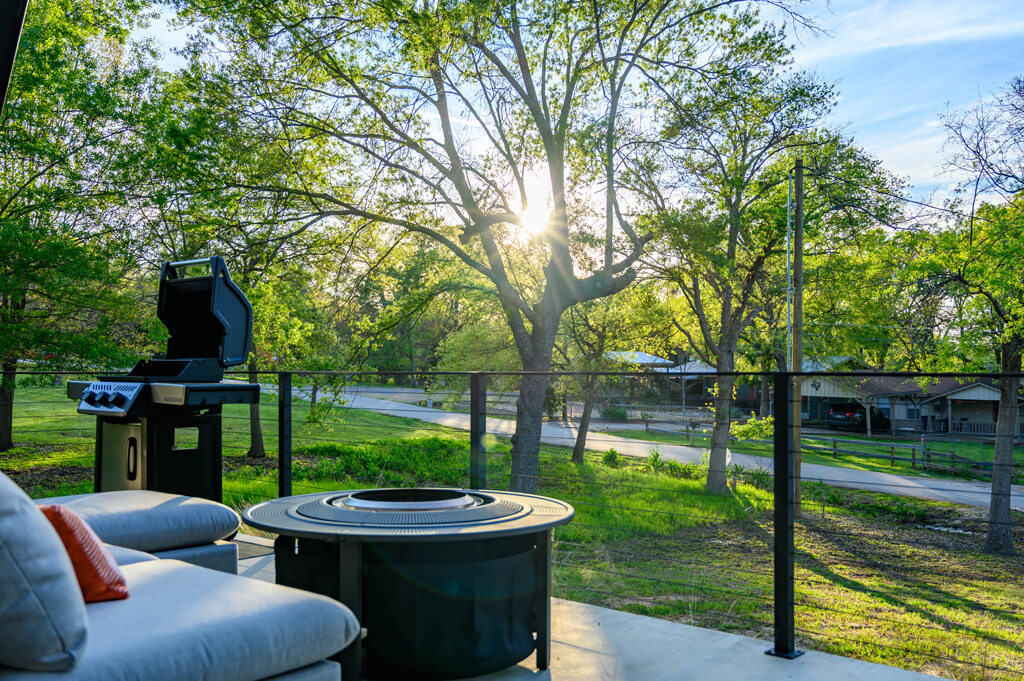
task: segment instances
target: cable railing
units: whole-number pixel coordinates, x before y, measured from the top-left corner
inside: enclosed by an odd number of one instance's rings
[[[260,404],[221,407],[223,500],[238,508],[282,496],[347,489],[406,486],[531,490],[566,501],[577,509],[574,521],[552,533],[554,596],[764,638],[765,647],[786,658],[812,648],[954,677],[1015,679],[1024,665],[1024,566],[1018,558],[984,553],[989,533],[1004,530],[1019,550],[1024,540],[1020,423],[1015,423],[1009,443],[996,437],[995,408],[995,374],[777,374],[766,396],[760,374],[738,374],[723,488],[713,493],[707,487],[715,420],[713,376],[685,377],[647,372],[601,372],[594,393],[583,392],[585,374],[552,371],[539,425],[517,433],[517,384],[527,373],[259,372]],[[75,413],[75,405],[53,382],[15,390],[12,450],[0,453],[0,468],[36,496],[92,490],[96,418]],[[1009,516],[991,515],[993,473],[1011,476]],[[913,379],[919,389],[870,394],[858,391],[866,379],[900,386]],[[799,411],[793,396],[794,382],[804,388]],[[248,372],[228,376],[248,381]]]

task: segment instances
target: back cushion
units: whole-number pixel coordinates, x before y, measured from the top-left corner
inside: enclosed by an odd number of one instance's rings
[[[84,601],[70,560],[56,531],[27,495],[7,477],[0,472],[0,602],[0,664],[20,669],[40,671],[63,671],[71,669],[84,652],[87,638],[87,622]]]

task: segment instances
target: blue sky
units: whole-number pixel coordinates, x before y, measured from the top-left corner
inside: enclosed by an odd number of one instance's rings
[[[1015,0],[835,0],[830,3],[815,1],[801,6],[805,13],[816,18],[828,34],[814,37],[804,30],[794,32],[796,67],[814,71],[827,80],[837,82],[841,98],[829,122],[853,136],[856,143],[881,160],[890,171],[909,179],[913,194],[920,199],[936,191],[940,196],[947,193],[957,178],[942,172],[945,136],[938,119],[942,112],[966,108],[1000,90],[1014,75],[1024,75],[1024,1]]]

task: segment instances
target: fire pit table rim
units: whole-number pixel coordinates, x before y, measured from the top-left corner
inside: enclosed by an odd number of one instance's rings
[[[259,503],[243,511],[244,522],[257,529],[293,537],[332,541],[371,540],[377,542],[416,542],[465,540],[484,537],[493,538],[544,531],[570,522],[574,514],[574,508],[566,502],[537,495],[491,490],[467,490],[455,488],[428,488],[432,492],[443,492],[475,498],[479,502],[470,507],[410,509],[361,508],[349,506],[344,502],[363,493],[409,492],[407,488],[322,492],[281,498]]]

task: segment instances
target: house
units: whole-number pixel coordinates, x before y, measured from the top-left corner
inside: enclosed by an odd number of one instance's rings
[[[998,410],[999,390],[990,379],[967,380],[953,377],[940,377],[929,379],[879,376],[875,377],[845,377],[839,374],[828,376],[811,376],[802,378],[802,416],[805,421],[823,423],[828,410],[833,403],[854,401],[879,408],[892,422],[894,431],[945,432],[984,435],[994,435]],[[1020,429],[1020,415],[1018,415],[1018,432]]]
[[[710,403],[715,379],[716,369],[705,363],[698,360],[688,360],[674,366],[653,368],[653,372],[665,375],[665,386],[666,400],[680,405],[683,409],[699,407]]]

